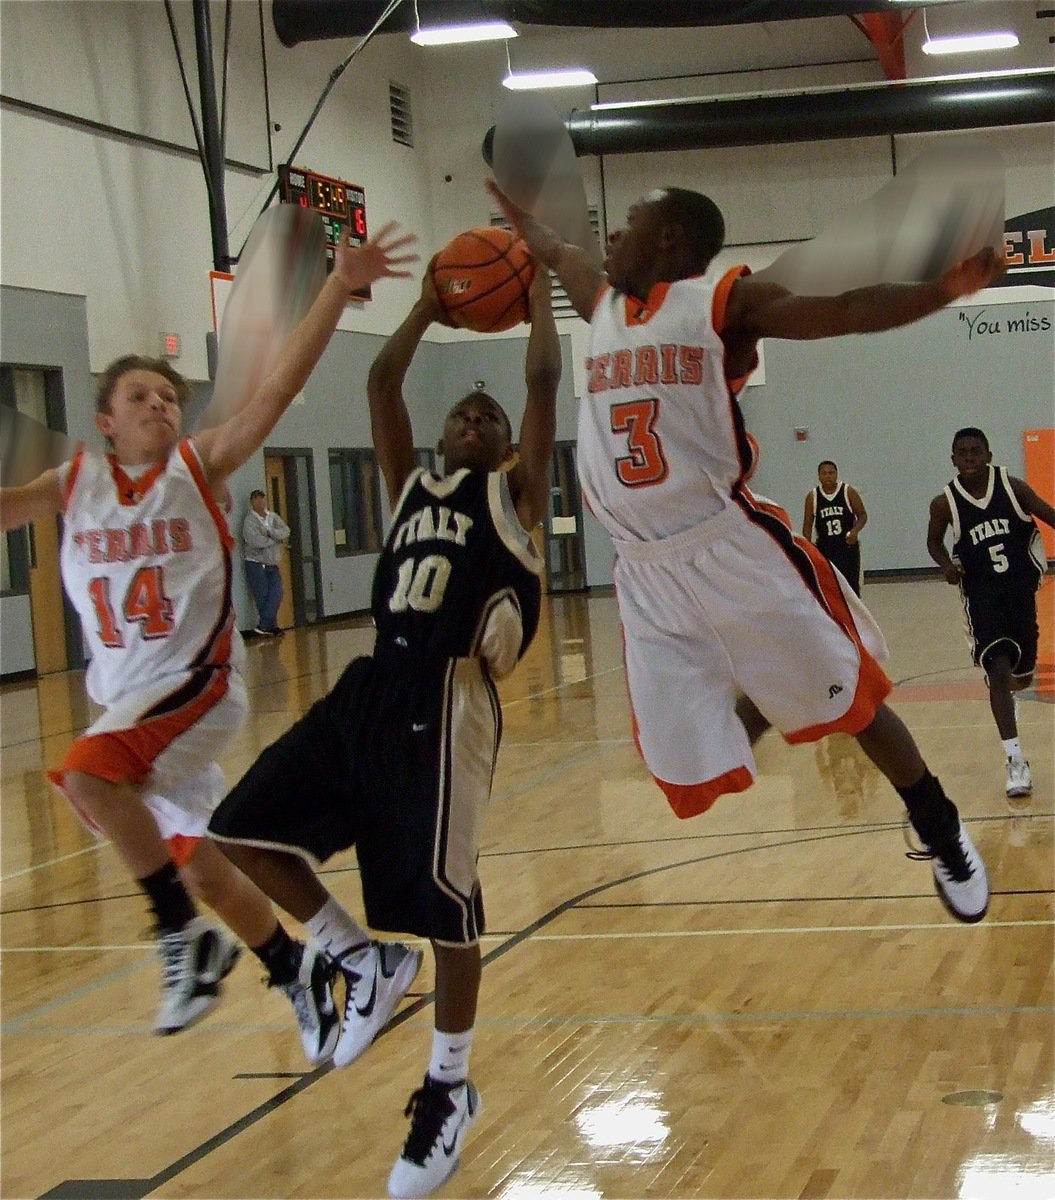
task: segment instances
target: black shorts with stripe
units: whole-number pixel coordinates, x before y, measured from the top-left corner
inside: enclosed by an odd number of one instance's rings
[[[333,689],[263,753],[215,811],[208,830],[216,839],[294,852],[316,865],[353,846],[360,866],[366,920],[373,929],[412,934],[455,945],[474,943],[484,931],[483,903],[477,870],[480,830],[489,795],[500,732],[500,711],[494,687],[479,659],[453,659],[432,665],[411,660],[407,652],[391,647],[352,662]]]
[[[972,657],[975,664],[985,668],[993,655],[1003,654],[1010,658],[1012,673],[1019,676],[1028,676],[1035,670],[1039,635],[1037,619],[1036,590],[1032,581],[1027,580],[1006,587],[996,588],[988,587],[962,588],[961,593],[964,607],[966,632],[972,647]]]

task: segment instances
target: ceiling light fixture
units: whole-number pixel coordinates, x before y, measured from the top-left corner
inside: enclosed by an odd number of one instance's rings
[[[983,33],[976,32],[932,37],[928,29],[926,9],[923,9],[923,23],[925,39],[921,47],[923,53],[934,56],[1012,48],[1020,44],[1016,33],[1004,31]]]
[[[928,37],[921,46],[922,52],[931,55],[941,55],[1013,48],[1019,44],[1019,38],[1012,32],[992,32],[984,33],[956,35],[934,38]]]
[[[412,42],[419,45],[430,46],[510,39],[517,36],[516,30],[506,22],[490,22],[466,25],[426,28],[420,28],[409,37]]]
[[[511,71],[502,81],[503,86],[511,90],[530,90],[595,85],[598,79],[590,70],[581,68],[566,69],[536,72],[516,73]]]

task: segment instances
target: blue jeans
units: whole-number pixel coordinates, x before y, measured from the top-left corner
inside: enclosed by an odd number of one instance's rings
[[[277,612],[282,598],[282,585],[280,572],[277,566],[246,560],[245,567],[247,582],[258,613],[257,627],[268,632],[276,631]]]

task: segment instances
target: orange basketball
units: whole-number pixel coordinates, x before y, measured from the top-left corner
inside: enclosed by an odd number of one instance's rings
[[[441,303],[450,319],[458,326],[479,332],[494,332],[508,329],[528,318],[528,291],[534,276],[535,265],[524,242],[501,227],[480,227],[468,230],[455,237],[436,255],[431,267],[433,281]]]

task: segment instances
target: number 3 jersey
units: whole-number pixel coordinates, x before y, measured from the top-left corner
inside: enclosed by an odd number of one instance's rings
[[[953,537],[952,552],[964,571],[963,586],[968,591],[1001,589],[1023,584],[1037,587],[1047,567],[1039,531],[1034,520],[1021,506],[1011,487],[1005,467],[990,467],[987,489],[979,499],[971,495],[956,478],[943,489],[949,506]]]
[[[390,530],[374,576],[372,608],[379,643],[404,647],[420,668],[454,658],[479,657],[486,661],[491,676],[499,679],[510,673],[534,636],[539,620],[542,562],[516,516],[506,473],[462,470],[442,478],[419,468],[409,477],[393,514]]]
[[[586,394],[580,406],[577,455],[580,479],[591,510],[613,537],[622,541],[655,540],[678,534],[722,510],[753,457],[735,395],[745,380],[727,380],[722,332],[730,288],[748,269],[738,266],[718,278],[698,277],[654,285],[646,303],[608,288],[602,290],[592,315]]]
[[[225,518],[211,492],[193,442],[181,440],[165,463],[152,465],[135,479],[111,456],[103,457],[82,449],[59,470],[65,499],[61,567],[64,586],[78,613],[91,658],[86,684],[91,698],[104,706],[172,674],[229,666],[241,648],[231,597],[231,538]]]

